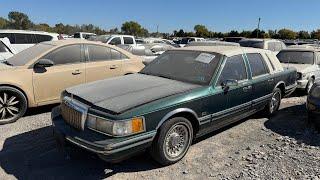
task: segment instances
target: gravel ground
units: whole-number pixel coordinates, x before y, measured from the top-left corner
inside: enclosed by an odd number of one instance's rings
[[[173,165],[165,167],[160,167],[145,153],[118,164],[108,164],[91,155],[85,153],[79,158],[71,159],[58,152],[53,138],[49,112],[52,107],[44,107],[31,110],[27,116],[12,124],[0,126],[0,179],[101,179],[105,178],[118,179],[211,179],[320,179],[320,135],[311,127],[306,124],[305,97],[294,97],[283,100],[280,112],[276,116],[270,119],[263,118],[256,115],[233,125],[208,135],[195,142],[192,146],[184,159]]]

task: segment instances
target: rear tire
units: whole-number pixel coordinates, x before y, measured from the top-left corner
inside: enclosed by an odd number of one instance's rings
[[[27,103],[27,99],[25,95],[20,91],[12,87],[8,86],[4,86],[0,87],[0,124],[3,124],[10,123],[14,122],[20,118],[24,115],[26,111],[28,106]]]
[[[309,93],[315,81],[315,79],[314,78],[310,78],[308,82],[305,90],[306,94],[310,94]]]
[[[172,164],[177,162],[183,158],[187,152],[192,142],[193,138],[193,130],[191,122],[185,118],[181,117],[175,117],[167,121],[161,126],[159,131],[153,142],[152,146],[150,150],[150,153],[154,160],[155,160],[163,166]]]
[[[275,88],[273,92],[272,96],[270,100],[265,108],[264,113],[265,111],[266,115],[271,116],[275,115],[279,109],[280,107],[282,96],[281,90],[279,88]]]

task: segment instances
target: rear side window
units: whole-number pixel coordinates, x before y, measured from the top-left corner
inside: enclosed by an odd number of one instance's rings
[[[283,46],[281,42],[269,42],[268,45],[268,50],[275,51],[281,51],[283,48]]]
[[[123,37],[124,41],[124,44],[134,44],[133,38],[129,37]]]
[[[13,34],[9,33],[0,33],[0,38],[4,38],[7,37],[9,39],[11,44],[14,44],[15,42],[15,38]]]
[[[49,59],[51,60],[56,64],[54,65],[70,64],[82,62],[81,50],[81,46],[79,45],[72,45],[68,46],[62,47],[50,53],[43,57],[45,59]]]
[[[46,41],[50,41],[54,38],[48,35],[35,35],[36,39],[37,39],[37,43],[43,42]]]
[[[24,34],[18,33],[16,34],[15,35],[15,44],[35,44],[36,42],[33,34]]]
[[[112,39],[109,44],[116,45],[117,45],[121,44],[121,40],[120,37],[116,37]]]
[[[103,61],[110,60],[111,58],[111,49],[107,47],[100,46],[94,45],[88,45],[89,57],[90,61]]]
[[[247,74],[246,68],[242,55],[238,55],[228,58],[224,67],[219,78],[218,85],[221,85],[224,81],[229,80],[236,80],[240,81],[243,80],[248,79]]]
[[[251,69],[253,78],[254,77],[262,75],[270,73],[269,72],[266,65],[264,60],[260,54],[256,53],[250,53],[252,54],[247,54],[247,56]]]

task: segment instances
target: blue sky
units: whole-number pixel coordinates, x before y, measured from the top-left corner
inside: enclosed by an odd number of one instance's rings
[[[296,30],[309,30],[320,29],[320,0],[230,0],[156,0],[87,0],[83,1],[59,0],[0,0],[0,16],[7,17],[8,12],[13,11],[20,11],[28,14],[31,20],[37,23],[41,22],[53,25],[60,22],[67,24],[86,24],[91,23],[106,29],[117,27],[119,28],[124,21],[135,20],[150,31],[155,31],[158,24],[160,32],[171,32],[176,29],[183,29],[189,31],[193,30],[194,24],[205,24],[210,30],[226,32],[234,29],[239,31],[256,29],[258,16],[262,18],[261,28],[265,30],[272,29],[288,28]]]

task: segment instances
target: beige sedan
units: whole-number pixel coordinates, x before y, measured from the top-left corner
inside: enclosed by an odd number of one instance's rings
[[[141,70],[144,66],[142,62],[138,57],[133,55],[128,52],[114,46],[83,40],[60,40],[62,41],[43,42],[21,52],[4,62],[0,64],[0,123],[6,123],[15,121],[26,113],[27,108],[56,103],[59,102],[61,92],[68,87],[84,83],[112,77],[135,73]]]

